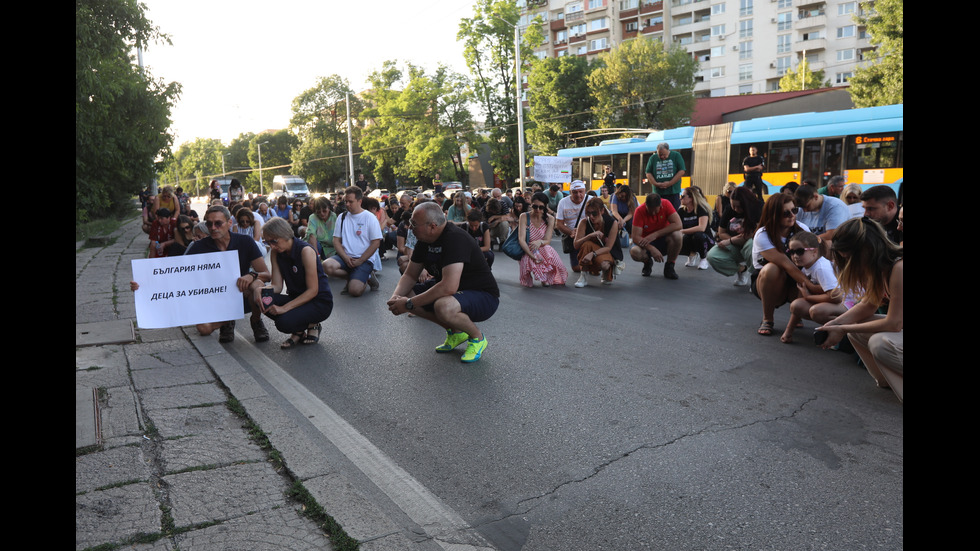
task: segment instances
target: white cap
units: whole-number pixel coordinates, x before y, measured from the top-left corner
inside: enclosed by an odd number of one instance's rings
[[[570,185],[570,190],[573,191],[579,189],[586,189],[585,183],[583,181],[579,180],[574,180]]]

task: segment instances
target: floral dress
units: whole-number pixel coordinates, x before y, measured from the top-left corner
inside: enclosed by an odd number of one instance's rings
[[[520,259],[520,284],[526,287],[532,287],[535,278],[545,284],[552,285],[564,285],[567,279],[567,271],[560,256],[550,245],[543,245],[536,252],[542,258],[542,262],[535,262],[527,253]],[[528,216],[527,226],[530,230],[529,242],[543,239],[547,230],[547,223],[535,227]]]

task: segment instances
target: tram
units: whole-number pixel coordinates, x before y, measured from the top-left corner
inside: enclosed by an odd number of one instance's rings
[[[848,183],[858,183],[864,188],[885,183],[897,190],[903,179],[903,104],[837,111],[783,115],[698,127],[691,126],[651,132],[644,138],[633,137],[606,140],[595,146],[568,148],[557,151],[559,157],[572,157],[572,178],[590,182],[593,189],[602,185],[603,167],[610,164],[617,177],[617,184],[628,184],[638,196],[654,191],[651,184],[644,183],[646,162],[656,151],[657,145],[666,141],[672,150],[680,152],[687,168],[681,187],[697,184],[707,196],[719,194],[727,181],[739,184],[744,180],[742,162],[749,155],[749,147],[755,147],[766,160],[766,170],[763,177],[770,195],[790,181],[811,181],[822,188],[832,176],[843,175]]]

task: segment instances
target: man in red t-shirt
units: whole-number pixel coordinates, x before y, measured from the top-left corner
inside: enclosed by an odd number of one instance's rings
[[[643,263],[642,276],[651,276],[653,261],[660,262],[667,256],[663,274],[666,279],[679,279],[673,266],[682,246],[682,222],[672,204],[655,193],[647,195],[644,204],[637,208],[633,218],[632,239],[634,244],[630,251],[631,257],[636,261]]]

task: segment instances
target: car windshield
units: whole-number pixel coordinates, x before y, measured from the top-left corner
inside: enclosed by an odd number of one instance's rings
[[[292,184],[288,184],[287,183],[286,188],[291,191],[305,191],[307,188],[306,184],[301,184],[303,183],[298,184],[294,183]]]

